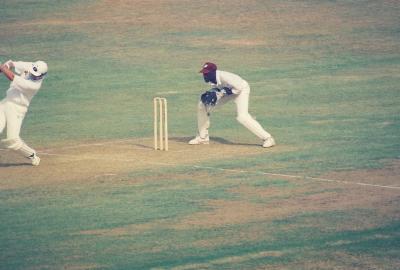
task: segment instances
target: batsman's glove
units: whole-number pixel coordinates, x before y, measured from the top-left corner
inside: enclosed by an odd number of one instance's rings
[[[12,60],[8,60],[8,61],[4,63],[7,67],[8,69],[12,69],[10,68],[14,67],[14,64]]]
[[[13,60],[8,60],[7,62],[3,63],[0,62],[0,65],[4,65],[6,68],[11,69],[14,65],[12,61]],[[1,74],[1,69],[0,72]]]

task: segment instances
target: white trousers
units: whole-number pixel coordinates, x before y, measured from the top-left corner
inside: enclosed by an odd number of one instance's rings
[[[248,112],[249,100],[249,91],[245,91],[237,95],[233,94],[224,96],[220,99],[215,107],[216,108],[222,105],[233,99],[236,104],[237,114],[237,121],[241,124],[254,134],[259,138],[264,140],[272,136],[270,135]],[[204,138],[208,136],[208,130],[210,126],[210,118],[203,103],[200,101],[198,104],[198,110],[197,114],[198,118],[198,132],[200,137]]]
[[[9,148],[15,150],[20,153],[27,157],[28,157],[35,153],[35,150],[26,145],[20,138],[20,133],[23,120],[28,109],[24,106],[18,105],[5,99],[0,102],[0,135],[4,130],[7,126],[7,136],[5,140],[2,140],[5,145]]]

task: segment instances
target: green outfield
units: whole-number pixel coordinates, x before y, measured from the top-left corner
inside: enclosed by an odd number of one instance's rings
[[[397,1],[293,0],[204,1],[166,0],[131,1],[125,0],[49,1],[4,0],[0,12],[0,63],[9,59],[22,61],[45,60],[50,68],[41,90],[33,100],[23,124],[21,137],[37,150],[42,159],[40,167],[31,167],[26,160],[0,146],[0,269],[343,269],[400,269],[400,65],[400,5]],[[196,108],[199,95],[208,89],[198,72],[205,61],[214,61],[221,69],[240,74],[251,85],[250,112],[276,139],[277,147],[262,149],[262,142],[236,121],[234,102],[227,104],[211,115],[210,145],[190,146],[186,143],[196,134]],[[155,96],[167,97],[168,101],[170,152],[152,151],[153,127],[153,100]],[[9,84],[8,80],[0,73],[0,98],[4,97]]]

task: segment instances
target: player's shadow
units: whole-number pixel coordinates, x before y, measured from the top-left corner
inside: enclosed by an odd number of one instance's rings
[[[133,145],[139,148],[148,149],[146,150],[153,149],[153,146],[151,146],[143,144],[136,143],[134,144]]]
[[[168,138],[172,141],[173,141],[181,143],[186,143],[186,144],[192,139],[194,138],[192,137],[170,137],[172,138]]]
[[[260,145],[261,144],[249,143],[233,142],[228,140],[224,138],[218,137],[210,137],[210,144],[215,143],[227,145],[240,146],[255,146],[259,147]],[[194,137],[171,137],[170,140],[182,143],[188,143]]]
[[[0,163],[0,168],[13,167],[31,166],[33,166],[29,163]]]
[[[220,143],[220,144],[242,146],[255,146],[259,147],[260,145],[261,144],[249,143],[237,142],[233,142],[223,138],[219,137],[210,137],[210,140],[213,141]]]

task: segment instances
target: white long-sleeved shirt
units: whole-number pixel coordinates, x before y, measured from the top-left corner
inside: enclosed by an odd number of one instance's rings
[[[243,79],[239,76],[235,74],[226,71],[218,70],[216,72],[216,78],[217,84],[210,84],[214,87],[216,87],[222,89],[223,87],[227,87],[232,89],[232,93],[235,94],[239,94],[243,92],[250,92],[250,88],[248,82]]]

